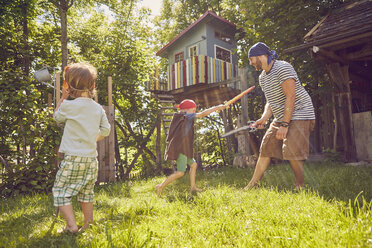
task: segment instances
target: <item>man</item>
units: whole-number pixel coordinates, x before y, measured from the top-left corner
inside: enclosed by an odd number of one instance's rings
[[[272,158],[289,160],[292,169],[296,178],[296,188],[299,189],[304,185],[303,166],[302,161],[307,159],[309,152],[309,135],[315,125],[315,115],[313,105],[309,95],[301,84],[293,67],[288,63],[284,61],[276,60],[277,56],[275,51],[271,51],[267,45],[261,42],[258,42],[250,48],[248,55],[250,63],[257,70],[263,70],[259,77],[259,83],[265,95],[266,101],[264,112],[261,117],[252,125],[262,130],[269,119],[273,114],[274,119],[263,138],[260,149],[260,153],[253,176],[251,180],[245,189],[250,189],[258,184],[269,165]]]

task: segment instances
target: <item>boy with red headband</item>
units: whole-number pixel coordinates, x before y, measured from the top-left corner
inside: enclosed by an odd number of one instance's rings
[[[166,186],[184,175],[188,164],[190,167],[190,192],[201,191],[195,184],[195,180],[197,165],[193,157],[194,127],[194,119],[197,118],[204,117],[215,111],[226,109],[227,105],[220,105],[210,108],[199,113],[196,113],[196,103],[192,100],[186,99],[178,105],[174,105],[179,108],[180,112],[174,114],[171,123],[167,140],[167,145],[165,153],[165,160],[177,160],[177,171],[173,174],[169,176],[160,184],[156,185],[156,192],[159,197]]]

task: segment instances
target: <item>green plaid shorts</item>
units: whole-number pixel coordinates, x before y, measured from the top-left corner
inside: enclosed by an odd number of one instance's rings
[[[98,160],[94,157],[85,157],[73,156],[65,155],[64,159],[60,162],[59,167],[54,184],[52,191],[54,199],[54,206],[63,206],[71,204],[71,197],[77,195],[77,200],[80,202],[93,202],[94,194],[94,185],[97,179],[98,173]]]

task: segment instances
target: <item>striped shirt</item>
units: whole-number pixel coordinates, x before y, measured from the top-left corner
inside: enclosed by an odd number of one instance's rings
[[[296,95],[295,99],[294,108],[291,120],[310,120],[315,119],[315,115],[313,106],[312,101],[309,95],[302,85],[299,79],[295,70],[289,63],[285,61],[275,60],[271,70],[267,73],[263,70],[259,77],[259,82],[262,89],[265,94],[266,100],[269,104],[273,113],[275,120],[282,120],[284,112],[284,107],[286,98],[281,86],[283,82],[289,79],[295,79],[295,91]]]

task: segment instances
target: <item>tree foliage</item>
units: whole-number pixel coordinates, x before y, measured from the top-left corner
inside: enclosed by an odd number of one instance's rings
[[[212,11],[235,24],[244,31],[239,35],[238,48],[239,62],[242,67],[248,67],[247,53],[250,46],[259,41],[263,41],[279,54],[280,58],[292,62],[303,83],[313,96],[326,91],[328,86],[324,68],[318,63],[312,60],[306,52],[283,54],[284,49],[303,43],[303,37],[328,11],[350,0],[289,0],[255,0],[163,0],[161,15],[155,18],[151,24],[149,9],[138,7],[139,0],[0,0],[0,125],[0,161],[2,172],[0,180],[0,194],[8,195],[34,191],[50,191],[55,172],[56,149],[63,131],[55,125],[51,115],[52,109],[48,107],[48,93],[53,95],[53,90],[33,79],[33,73],[41,68],[44,64],[48,65],[52,74],[62,68],[66,58],[68,63],[85,61],[94,65],[98,70],[97,86],[99,93],[99,103],[107,105],[107,79],[110,75],[113,80],[113,103],[115,107],[116,166],[118,178],[126,178],[134,171],[152,173],[155,167],[155,145],[154,130],[157,117],[157,104],[145,89],[145,83],[152,79],[155,65],[160,63],[164,79],[167,60],[155,58],[155,53],[198,18],[207,10]],[[220,121],[216,116],[214,121],[205,119],[198,121],[199,129],[195,145],[209,165],[224,165],[222,157],[228,160],[224,140],[220,143],[218,137],[221,127],[215,121]],[[261,94],[251,95],[249,102],[250,108],[249,119],[257,119],[262,111],[263,99]],[[64,4],[67,23],[63,27],[60,8]],[[61,43],[61,35],[65,27],[66,40]]]
[[[51,88],[37,82],[32,76],[33,72],[41,68],[44,63],[57,72],[61,62],[60,21],[58,10],[50,1],[2,1],[0,35],[1,39],[0,78],[1,87],[0,94],[1,129],[0,150],[2,174],[0,185],[0,194],[7,195],[37,191],[49,191],[52,185],[56,169],[56,151],[63,131],[56,125],[52,118],[52,109],[48,108],[48,93],[54,94]],[[116,108],[117,143],[120,149],[127,150],[133,155],[126,159],[119,155],[117,159],[122,177],[127,176],[132,168],[150,166],[154,154],[146,147],[156,116],[155,103],[144,90],[144,85],[152,74],[154,59],[148,42],[152,34],[150,29],[145,22],[149,11],[137,9],[135,0],[123,2],[110,0],[111,1],[75,1],[67,13],[68,21],[68,55],[69,63],[74,62],[86,61],[97,67],[99,73],[97,83],[99,94],[99,102],[103,105],[107,104],[107,76],[113,76],[113,101]],[[29,73],[25,73],[25,58],[29,59],[28,69]],[[137,156],[145,149],[147,155]],[[25,24],[27,28],[27,38],[25,32]],[[106,14],[108,9],[111,16]]]

